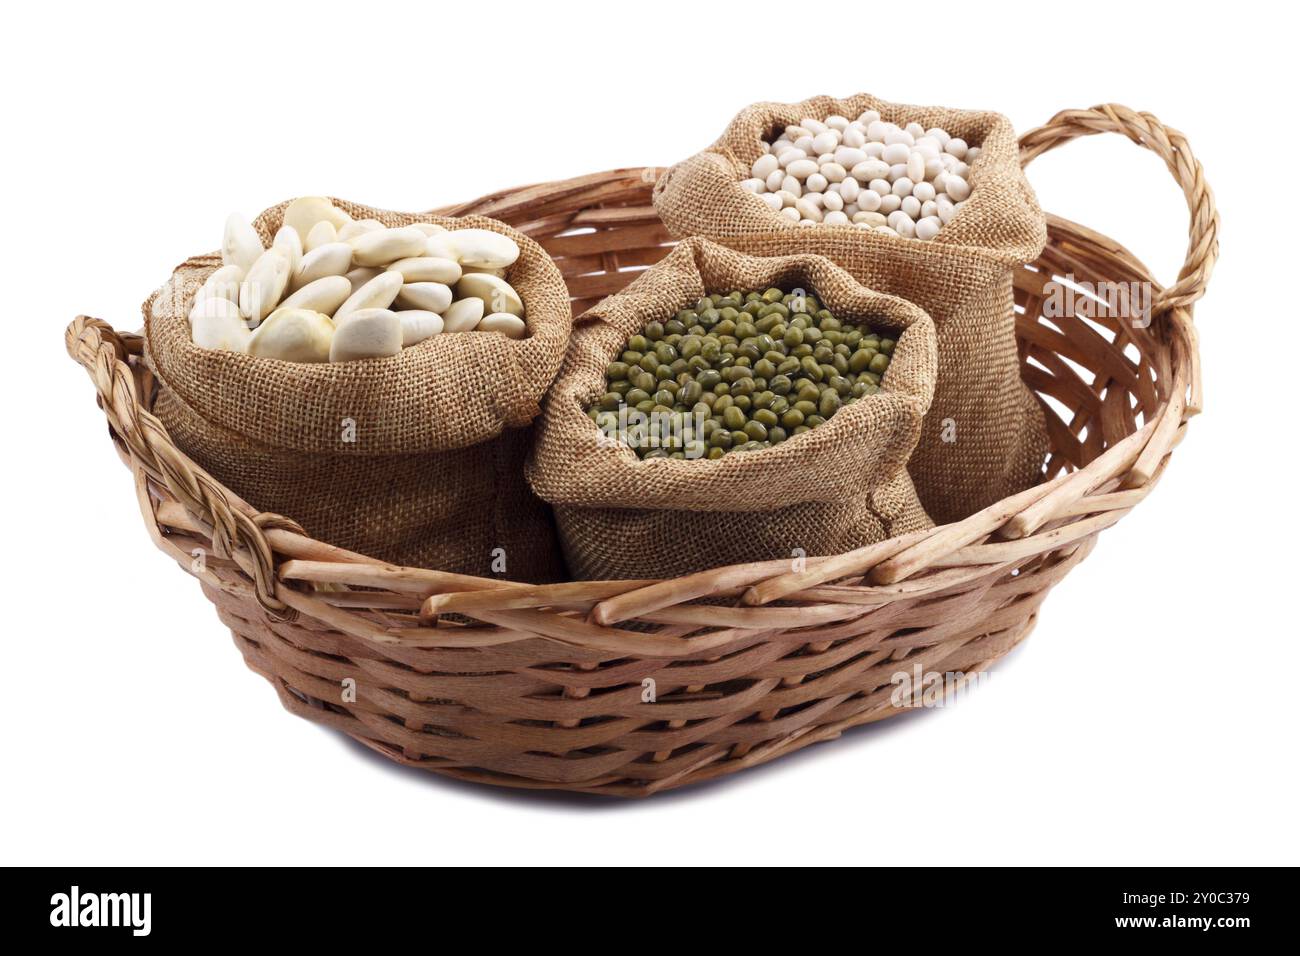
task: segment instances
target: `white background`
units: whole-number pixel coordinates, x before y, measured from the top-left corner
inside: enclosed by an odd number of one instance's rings
[[[4,619],[0,661],[0,858],[11,863],[921,863],[1176,864],[1297,863],[1294,392],[1297,340],[1293,293],[1296,136],[1292,52],[1281,6],[1108,3],[903,6],[669,3],[400,5],[368,3],[166,5],[131,15],[115,4],[12,6],[3,57],[5,334]],[[465,785],[389,765],[345,738],[290,716],[243,662],[196,584],[150,544],[86,376],[63,353],[62,329],[80,311],[135,330],[141,301],[187,255],[216,248],[228,212],[251,214],[286,197],[324,192],[397,209],[426,209],[509,186],[623,166],[669,164],[707,145],[746,102],[867,91],[892,100],[1001,110],[1023,131],[1065,108],[1115,101],[1152,112],[1189,135],[1222,209],[1222,261],[1196,318],[1203,342],[1206,405],[1153,496],[1101,539],[1092,556],[1048,597],[1036,634],[955,707],[890,720],[713,785],[633,803],[518,794]],[[1081,140],[1035,162],[1029,172],[1044,207],[1116,237],[1170,281],[1184,254],[1187,209],[1160,161],[1118,136]]]

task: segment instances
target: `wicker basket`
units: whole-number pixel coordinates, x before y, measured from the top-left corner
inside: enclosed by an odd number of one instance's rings
[[[1172,288],[1156,288],[1149,328],[1108,316],[1041,318],[1044,287],[1057,274],[1095,282],[1152,282],[1147,269],[1120,245],[1083,227],[1051,216],[1045,253],[1015,281],[1024,378],[1047,404],[1052,450],[1042,483],[962,521],[794,567],[784,561],[725,567],[679,579],[523,585],[383,564],[306,537],[285,517],[257,512],[194,465],[174,444],[150,410],[156,384],[140,359],[141,340],[89,317],[77,317],[66,333],[67,350],[89,371],[155,544],[198,579],[251,668],[270,680],[289,711],[342,731],[400,763],[483,783],[636,796],[732,773],[895,713],[892,676],[901,671],[976,674],[1028,635],[1046,592],[1090,552],[1098,533],[1118,521],[1152,490],[1202,398],[1192,305],[1202,294],[1217,253],[1217,218],[1211,194],[1183,137],[1145,113],[1105,106],[1060,114],[1020,139],[1024,163],[1073,137],[1116,131],[1162,156],[1185,194],[1192,215],[1187,262]],[[579,312],[664,255],[671,240],[649,205],[656,169],[614,171],[499,193],[439,212],[487,215],[510,223],[538,239],[558,261]]]

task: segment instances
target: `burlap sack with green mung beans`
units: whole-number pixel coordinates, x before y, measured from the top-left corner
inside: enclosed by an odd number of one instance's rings
[[[292,363],[197,347],[191,340],[188,312],[199,285],[222,263],[217,253],[191,258],[176,269],[169,283],[145,303],[145,355],[161,386],[154,410],[179,448],[256,509],[287,515],[318,539],[395,564],[536,582],[561,579],[563,566],[549,509],[530,492],[522,472],[530,431],[544,393],[560,367],[572,322],[567,289],[555,264],[536,243],[502,223],[480,217],[452,219],[385,211],[337,200],[335,204],[356,218],[373,218],[392,226],[431,221],[449,228],[485,228],[510,236],[522,251],[506,278],[525,300],[527,337],[513,341],[497,333],[475,332],[438,334],[391,357],[342,363]],[[286,202],[263,212],[254,224],[266,245],[282,223]]]
[[[905,301],[869,290],[824,257],[809,254],[759,259],[704,240],[689,239],[631,283],[578,318],[563,369],[548,394],[528,464],[528,478],[537,494],[553,506],[569,570],[577,578],[660,578],[748,561],[834,554],[930,526],[905,469],[932,396],[937,365],[932,322],[923,310]],[[771,287],[814,293],[844,324],[859,323],[898,338],[879,392],[845,405],[821,425],[772,447],[710,459],[639,458],[630,447],[607,441],[585,410],[605,391],[605,367],[649,321],[662,320],[714,292],[761,290]]]
[[[1049,443],[1041,404],[1020,379],[1012,285],[1015,269],[1037,257],[1046,243],[1045,218],[1020,167],[1017,139],[1009,121],[998,113],[895,104],[862,94],[842,100],[819,96],[794,104],[756,103],[739,112],[714,145],[674,166],[655,184],[653,204],[674,236],[706,236],[756,256],[808,252],[825,255],[871,288],[915,302],[933,318],[938,342],[939,369],[934,398],[909,469],[923,504],[936,522],[953,522],[1032,484],[1039,479]],[[973,191],[960,212],[930,241],[907,239],[850,226],[800,227],[739,186],[767,143],[806,116],[821,120],[836,114],[855,120],[867,109],[877,110],[885,121],[941,128],[982,148],[967,177]]]

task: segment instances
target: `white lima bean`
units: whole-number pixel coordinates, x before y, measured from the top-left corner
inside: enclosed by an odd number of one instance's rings
[[[303,243],[304,252],[311,252],[320,247],[337,241],[337,229],[329,220],[320,220],[309,232]]]
[[[443,316],[432,312],[420,310],[404,310],[396,313],[402,328],[402,341],[403,347],[408,347],[440,333],[444,327],[444,321]]]
[[[278,304],[288,284],[290,272],[290,261],[278,250],[272,248],[264,251],[249,269],[240,289],[239,309],[252,328],[256,328],[261,322]]]
[[[247,273],[254,263],[264,251],[261,239],[250,223],[238,213],[232,213],[227,221],[221,248],[223,264],[238,266],[242,272]]]
[[[249,354],[255,357],[294,362],[317,363],[328,361],[335,328],[328,316],[310,309],[292,308],[280,308],[271,313],[252,335],[248,349]]]
[[[346,274],[351,267],[352,257],[352,248],[348,243],[334,242],[322,245],[304,255],[291,283],[291,290],[295,290],[327,276],[341,276]]]
[[[870,109],[854,120],[839,116],[801,119],[798,125],[787,126],[776,140],[765,143],[742,186],[780,215],[799,225],[850,225],[923,241],[932,240],[971,195],[969,172],[981,150],[942,129],[884,121],[877,112]]]
[[[306,246],[312,230],[316,225],[323,221],[329,222],[337,232],[352,221],[352,217],[343,210],[336,207],[327,197],[302,197],[291,202],[285,209],[283,224],[296,230]]]
[[[454,302],[443,315],[445,332],[465,332],[475,329],[485,314],[485,302],[481,299],[475,298],[462,298]]]
[[[506,269],[517,260],[520,253],[519,246],[506,236],[486,229],[464,229],[450,232],[446,237],[458,254],[458,261],[464,267],[487,269]]]
[[[354,263],[363,266],[379,266],[401,259],[420,255],[426,245],[428,237],[421,230],[410,228],[373,230],[356,237],[352,242]]]
[[[350,221],[338,229],[338,240],[351,242],[362,235],[374,231],[379,231],[387,228],[383,223],[372,219]]]
[[[344,324],[351,313],[369,309],[385,309],[393,303],[402,288],[403,280],[400,273],[390,272],[383,272],[364,284],[346,300],[337,310],[334,315],[336,325]]]
[[[448,285],[456,284],[462,274],[462,267],[454,261],[432,257],[415,257],[398,260],[388,265],[387,270],[402,273],[405,282],[436,282]]]
[[[336,326],[329,352],[329,361],[336,362],[389,357],[397,354],[402,350],[403,334],[401,322],[393,311],[382,308],[368,308],[356,311],[344,322]]]
[[[396,302],[405,309],[428,311],[438,314],[444,313],[451,304],[453,299],[452,290],[446,285],[435,282],[406,282],[397,294]]]
[[[525,313],[522,301],[516,291],[502,279],[488,273],[471,273],[462,277],[456,288],[457,296],[463,298],[477,298],[483,301],[486,310],[489,314],[504,312],[523,318]]]
[[[291,277],[296,274],[303,256],[303,242],[297,231],[285,225],[276,234],[270,247],[280,252],[287,260],[289,264],[289,276]]]
[[[210,275],[196,294],[194,305],[196,306],[205,299],[215,297],[224,298],[233,303],[238,304],[239,288],[245,273],[239,266],[232,264],[222,266]]]
[[[523,299],[505,278],[522,253],[517,243],[504,234],[481,228],[449,229],[429,221],[394,227],[375,219],[356,219],[324,197],[303,197],[286,205],[281,226],[265,248],[262,233],[238,213],[227,218],[221,248],[222,266],[211,273],[196,293],[189,312],[192,339],[199,347],[247,353],[255,357],[298,362],[348,361],[391,356],[436,335],[482,329],[516,339],[527,336]],[[776,155],[768,154],[751,186],[777,211],[797,198],[767,188],[767,178],[802,192],[801,181],[785,172]],[[828,184],[812,162],[818,208]]]
[[[526,333],[526,326],[523,320],[513,314],[505,312],[488,314],[477,324],[477,331],[496,331],[512,339],[522,339]]]
[[[240,352],[247,352],[251,334],[238,309],[229,299],[213,296],[195,305],[189,315],[193,341],[202,348]]]
[[[352,294],[351,285],[344,276],[335,275],[323,277],[307,284],[283,300],[278,308],[293,308],[306,309],[332,316]]]
[[[354,293],[364,285],[385,271],[378,268],[372,267],[357,267],[348,271],[345,275],[351,286]]]

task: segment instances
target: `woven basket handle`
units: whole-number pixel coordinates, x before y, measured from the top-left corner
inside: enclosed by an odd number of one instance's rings
[[[1218,254],[1217,236],[1219,220],[1212,192],[1205,182],[1201,165],[1195,158],[1183,134],[1163,124],[1150,113],[1137,112],[1118,104],[1102,104],[1086,110],[1066,110],[1058,113],[1042,126],[1024,133],[1019,139],[1021,164],[1025,167],[1036,157],[1075,138],[1106,132],[1120,133],[1161,157],[1184,193],[1191,217],[1186,260],[1174,285],[1153,296],[1153,313],[1190,306],[1204,294]]]
[[[137,335],[117,332],[103,320],[79,315],[65,331],[65,345],[70,356],[85,368],[97,390],[101,404],[114,431],[144,468],[160,477],[177,502],[212,526],[212,544],[219,557],[233,558],[249,565],[259,603],[272,615],[286,619],[295,613],[275,596],[274,558],[263,529],[280,528],[301,532],[299,527],[280,515],[253,512],[241,503],[232,502],[219,484],[174,445],[160,421],[143,407],[129,357],[142,354],[142,339]]]

